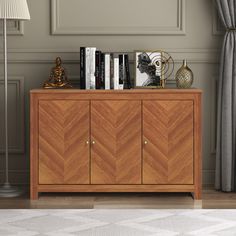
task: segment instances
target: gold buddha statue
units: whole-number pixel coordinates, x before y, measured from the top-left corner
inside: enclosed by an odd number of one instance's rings
[[[72,88],[72,86],[69,82],[67,78],[65,69],[61,66],[62,62],[60,57],[57,57],[56,60],[56,66],[53,68],[52,68],[49,79],[45,82],[43,86],[45,89],[62,88]]]

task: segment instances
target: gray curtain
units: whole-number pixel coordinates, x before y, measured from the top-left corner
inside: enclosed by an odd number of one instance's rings
[[[216,159],[216,178],[215,185],[216,189],[228,192],[236,191],[236,117],[236,28],[236,0],[216,0],[217,5],[220,17],[226,30],[223,43],[220,66],[220,73],[218,87],[218,100],[217,123],[217,136]]]

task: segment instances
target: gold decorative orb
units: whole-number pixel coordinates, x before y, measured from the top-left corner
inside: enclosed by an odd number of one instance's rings
[[[186,89],[191,87],[193,83],[194,77],[192,70],[187,66],[187,61],[185,60],[184,59],[182,67],[177,71],[176,76],[176,83],[178,88],[182,89]]]

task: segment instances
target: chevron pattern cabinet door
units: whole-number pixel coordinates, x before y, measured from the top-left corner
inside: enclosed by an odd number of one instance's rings
[[[89,184],[89,162],[90,146],[86,143],[89,139],[89,101],[58,100],[50,100],[46,101],[39,101],[39,184]]]
[[[143,101],[143,139],[144,143],[143,154],[143,184],[193,184],[193,149],[194,121],[193,116],[194,114],[193,101],[173,101],[170,100],[166,101]]]
[[[107,101],[92,101],[91,106],[91,128],[92,138],[91,161],[91,184],[141,184],[141,105],[141,101],[113,100]]]

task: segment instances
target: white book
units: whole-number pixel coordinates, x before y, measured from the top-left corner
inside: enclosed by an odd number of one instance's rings
[[[91,71],[90,78],[90,89],[94,89],[92,90],[96,89],[96,79],[95,75],[96,65],[96,48],[92,47],[90,50],[90,59],[91,57],[90,65],[91,69],[89,70]]]
[[[119,89],[119,58],[114,58],[114,89],[117,90]]]
[[[86,74],[85,78],[86,82],[85,80],[85,84],[86,86],[85,87],[88,91],[90,88],[90,83],[91,67],[91,48],[87,47],[86,46],[85,55],[86,55],[85,58],[86,56],[85,63],[85,76]]]
[[[105,54],[105,90],[110,90],[110,54]]]

